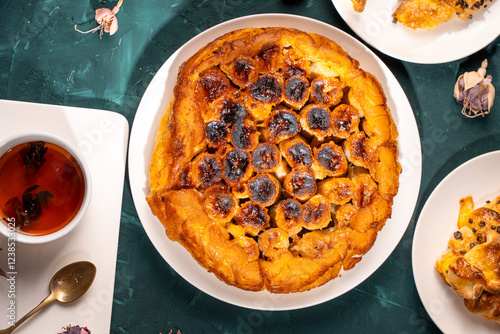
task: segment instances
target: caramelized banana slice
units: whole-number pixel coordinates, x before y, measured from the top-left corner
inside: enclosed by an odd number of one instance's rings
[[[279,69],[282,63],[283,56],[282,55],[282,50],[281,46],[276,44],[271,43],[267,43],[262,46],[260,51],[256,54],[255,59],[257,64],[257,68],[259,73],[266,72],[278,72]]]
[[[263,173],[275,171],[279,166],[281,162],[281,156],[280,152],[278,148],[275,144],[269,143],[259,143],[253,152],[251,159],[251,164],[253,169],[258,173]]]
[[[305,234],[299,239],[294,240],[291,247],[291,251],[298,256],[311,260],[322,259],[328,259],[334,254],[338,255],[339,248],[336,248],[342,244],[336,242],[334,233],[328,229],[320,231],[313,231]],[[337,260],[341,260],[345,255]],[[345,249],[345,246],[341,247]],[[344,249],[343,253],[345,253]]]
[[[313,104],[309,104],[301,110],[300,115],[300,123],[304,131],[310,136],[314,136],[321,141],[326,137],[332,134],[332,130],[331,115],[330,110],[325,105]]]
[[[281,76],[277,74],[268,74],[260,75],[256,82],[249,87],[250,91],[249,92],[250,97],[248,103],[251,116],[257,121],[263,121],[271,114],[271,110],[274,105],[277,105],[282,102],[284,94],[283,93],[283,84]]]
[[[201,73],[197,83],[202,87],[196,91],[202,91],[204,99],[209,103],[215,101],[229,92],[230,86],[229,80],[227,78],[218,68],[214,67],[207,70]]]
[[[313,158],[313,162],[310,168],[310,170],[312,174],[316,180],[322,180],[326,178],[327,176],[327,172],[325,168],[321,166],[315,157]]]
[[[349,203],[348,203],[341,206],[337,209],[335,217],[337,222],[336,227],[338,229],[345,229],[349,227],[351,219],[358,210],[353,204]]]
[[[316,192],[317,188],[316,181],[314,177],[308,168],[304,166],[300,166],[295,168],[285,177],[284,181],[284,185],[286,192],[301,202],[305,201],[313,196]]]
[[[218,105],[216,107],[221,121],[227,125],[231,125],[243,120],[246,117],[248,113],[244,105],[239,101],[235,99],[229,98],[224,98],[219,101],[215,103]]]
[[[195,158],[191,167],[192,180],[195,185],[205,188],[209,187],[213,185],[222,180],[222,167],[217,157],[213,154],[207,153],[205,152],[200,154]]]
[[[259,259],[260,253],[257,241],[250,237],[247,237],[243,228],[240,226],[231,223],[226,225],[226,229],[233,237],[232,242],[236,243],[243,248],[247,256],[249,261],[256,261]]]
[[[282,66],[282,70],[284,79],[288,79],[294,76],[298,76],[306,78],[310,75],[310,60],[301,57],[295,53],[291,50],[286,50],[287,54],[283,62]]]
[[[249,197],[249,193],[248,184],[246,183],[241,183],[234,185],[231,189],[232,194],[238,199],[248,199]]]
[[[272,258],[278,250],[287,250],[289,246],[289,237],[287,232],[279,228],[272,228],[267,230],[259,236],[258,240],[259,248],[262,252],[263,255],[267,258]]]
[[[309,146],[302,137],[298,136],[293,137],[295,138],[288,139],[281,142],[279,146],[281,153],[288,163],[292,168],[297,167],[302,165],[308,167],[312,165],[313,161],[313,157],[312,152]]]
[[[279,181],[273,176],[269,174],[260,174],[251,178],[248,183],[249,196],[252,202],[262,205],[263,207],[267,207],[273,205],[279,198],[281,194],[281,185]]]
[[[238,121],[233,127],[231,135],[231,141],[234,147],[240,150],[248,152],[253,150],[257,146],[259,142],[259,138],[260,134],[257,130],[253,122],[247,119],[243,119],[242,121]]]
[[[314,148],[314,154],[318,163],[324,171],[326,175],[331,177],[343,175],[347,170],[348,165],[347,160],[341,147],[332,142],[324,144],[318,148]]]
[[[281,159],[279,165],[278,163],[278,167],[272,172],[275,177],[281,182],[283,182],[285,177],[290,173],[290,168],[286,160],[282,159]]]
[[[231,185],[236,185],[249,179],[253,172],[250,163],[250,159],[248,154],[240,150],[234,149],[226,153],[223,159],[223,177],[227,184]]]
[[[341,104],[335,108],[332,112],[332,127],[334,136],[340,138],[346,138],[353,132],[358,131],[358,128],[360,121],[359,113],[355,107],[345,104]]]
[[[352,181],[354,185],[352,202],[358,209],[366,206],[370,204],[372,200],[372,195],[376,192],[378,187],[376,183],[371,176],[367,171],[361,168],[355,168],[351,169],[349,174]]]
[[[319,193],[309,199],[303,206],[303,227],[310,230],[314,230],[321,229],[327,227],[331,220],[331,207],[329,199]]]
[[[250,90],[252,98],[263,103],[276,104],[280,103],[283,98],[283,91],[282,78],[276,74],[265,74],[259,76],[258,80],[250,87]]]
[[[330,109],[336,105],[339,104],[342,99],[343,95],[343,88],[344,86],[342,82],[336,78],[332,77],[325,77],[320,75],[314,79],[311,83],[311,99],[314,103],[327,105]]]
[[[293,109],[298,110],[302,108],[306,103],[309,97],[309,93],[310,87],[309,81],[304,77],[300,76],[292,76],[285,81],[284,88],[284,104]]]
[[[205,130],[207,139],[210,147],[215,147],[213,148],[221,147],[227,144],[229,135],[229,129],[224,123],[217,121],[212,121],[207,124]]]
[[[253,82],[257,79],[258,75],[256,68],[256,61],[251,58],[247,57],[242,57],[233,62],[226,63],[221,65],[221,69],[229,78],[233,83],[241,88],[247,87]]]
[[[274,219],[277,226],[278,227],[288,232],[289,235],[292,236],[297,234],[301,231],[302,227],[303,217],[303,212],[301,203],[296,200],[292,198],[290,198],[279,202],[274,209]]]
[[[192,174],[193,168],[192,169],[193,163],[194,162],[190,161],[189,160],[182,168],[179,174],[179,179],[176,183],[174,187],[174,188],[181,189],[187,189],[196,187],[193,180],[193,172]]]
[[[203,205],[206,212],[210,219],[219,223],[226,223],[230,222],[233,218],[238,208],[238,203],[237,199],[233,196],[225,186],[219,185],[214,185],[206,190],[204,194],[204,198]]]
[[[296,114],[288,109],[280,109],[274,110],[270,117],[264,122],[265,128],[263,134],[265,140],[274,143],[278,143],[283,140],[294,137],[300,130],[299,122]]]
[[[329,178],[329,179],[319,182],[317,186],[318,188],[318,193],[328,198],[330,202],[335,204],[340,205],[344,204],[348,202],[352,199],[354,189],[354,185],[352,181],[348,178]]]
[[[369,143],[369,139],[365,136],[364,132],[356,132],[352,134],[344,141],[343,146],[344,152],[348,160],[355,165],[366,168],[370,167],[371,160],[373,156],[373,149]]]
[[[270,218],[268,214],[266,209],[258,204],[247,202],[240,207],[237,213],[234,218],[236,222],[236,224],[244,228],[245,232],[249,235],[254,236],[258,235],[262,231],[263,231],[270,226],[269,222]]]

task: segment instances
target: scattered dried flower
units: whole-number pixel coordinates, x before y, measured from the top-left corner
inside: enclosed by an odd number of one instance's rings
[[[71,324],[67,326],[62,328],[62,333],[57,333],[60,334],[91,334],[91,331],[86,327],[80,327],[79,325],[73,326]]]
[[[455,85],[454,96],[458,102],[463,104],[462,114],[469,118],[473,118],[479,116],[484,116],[489,113],[494,101],[495,93],[495,89],[491,83],[492,79],[491,75],[486,76],[487,60],[485,59],[482,63],[478,71],[466,72],[459,77]]]
[[[95,19],[99,25],[97,27],[87,31],[82,31],[78,29],[76,23],[74,29],[81,33],[85,34],[90,32],[95,33],[93,32],[99,31],[100,38],[102,38],[103,32],[110,33],[108,34],[113,35],[118,29],[118,24],[116,16],[122,4],[123,0],[119,0],[116,6],[111,10],[107,8],[102,8],[96,9],[95,14]]]
[[[33,185],[25,190],[22,196],[22,201],[18,197],[14,197],[8,200],[5,204],[9,209],[11,206],[16,215],[16,219],[15,223],[16,227],[25,226],[31,226],[31,223],[39,219],[42,213],[42,204],[48,207],[48,200],[54,198],[54,195],[47,191],[41,191],[35,194],[30,193],[40,187],[37,185]]]
[[[23,161],[26,167],[26,176],[33,176],[37,174],[39,170],[47,160],[44,157],[44,156],[48,149],[45,145],[45,141],[38,141],[36,142],[31,142],[29,151],[25,152],[23,156]]]

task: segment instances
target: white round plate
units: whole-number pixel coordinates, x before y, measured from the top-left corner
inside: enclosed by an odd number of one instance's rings
[[[406,27],[399,23],[394,24],[391,17],[401,0],[368,0],[365,9],[362,13],[358,13],[353,10],[352,2],[348,0],[331,0],[340,15],[353,31],[363,40],[380,51],[392,57],[409,62],[425,64],[432,64],[448,62],[463,58],[478,51],[493,41],[500,33],[500,25],[497,21],[500,16],[500,5],[497,1],[493,1],[485,8],[481,9],[475,13],[473,19],[464,21],[456,17],[431,30],[421,29],[414,30]]]
[[[200,34],[189,41],[169,58],[152,80],[140,103],[133,125],[129,147],[129,169],[131,190],[138,214],[147,234],[158,251],[173,269],[194,286],[212,296],[228,303],[253,309],[270,310],[290,310],[315,305],[343,294],[359,284],[373,273],[387,258],[394,249],[403,235],[411,218],[419,191],[421,171],[421,155],[419,135],[411,107],[400,85],[386,66],[368,49],[349,35],[322,22],[299,16],[276,14],[247,16],[222,23]],[[287,294],[272,294],[266,291],[256,292],[245,291],[225,284],[201,267],[181,245],[168,239],[162,225],[151,212],[145,200],[149,192],[148,183],[148,169],[159,121],[170,100],[177,74],[178,67],[193,54],[209,42],[226,33],[240,28],[261,27],[267,26],[291,27],[320,34],[335,41],[360,62],[362,67],[376,76],[381,83],[388,97],[388,103],[400,133],[400,160],[405,170],[401,177],[400,190],[394,201],[393,218],[388,221],[371,250],[355,268],[342,274],[342,276],[323,286],[303,293]]]
[[[413,237],[412,258],[413,271],[417,289],[425,308],[437,326],[445,333],[477,333],[486,334],[499,332],[499,325],[486,320],[470,312],[466,309],[462,298],[455,294],[453,290],[444,284],[434,268],[435,262],[446,252],[449,239],[456,230],[459,211],[459,199],[471,195],[477,208],[483,206],[487,200],[493,200],[500,192],[500,168],[500,151],[494,151],[477,157],[459,166],[440,182],[426,202],[419,217]]]

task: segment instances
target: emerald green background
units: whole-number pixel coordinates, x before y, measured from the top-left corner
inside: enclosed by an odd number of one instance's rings
[[[423,165],[421,187],[416,209],[405,235],[393,253],[371,277],[351,291],[331,301],[302,310],[267,312],[246,309],[230,305],[204,294],[188,283],[168,266],[150,242],[138,218],[131,196],[127,173],[124,190],[111,327],[112,333],[166,333],[179,330],[184,334],[201,333],[439,333],[420,301],[413,279],[411,260],[412,237],[418,215],[430,193],[445,176],[462,163],[483,153],[498,150],[500,146],[500,99],[486,118],[469,119],[461,115],[461,106],[453,99],[453,86],[460,73],[477,69],[486,57],[489,61],[488,71],[495,85],[500,77],[499,37],[494,42],[475,54],[457,61],[434,65],[420,65],[397,60],[372,49],[392,71],[405,91],[413,110],[421,137]],[[114,36],[104,35],[100,40],[97,34],[81,34],[72,29],[76,23],[84,31],[95,27],[94,10],[100,7],[112,7],[116,2],[55,0],[0,0],[0,99],[92,108],[114,111],[124,115],[131,126],[141,97],[155,74],[172,53],[191,38],[210,27],[232,18],[261,13],[289,13],[311,17],[335,26],[356,37],[328,0],[258,0],[254,1],[232,0],[191,1],[153,0],[125,0],[118,16],[119,30]]]

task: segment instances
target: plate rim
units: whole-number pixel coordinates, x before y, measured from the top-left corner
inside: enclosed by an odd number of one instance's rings
[[[396,101],[394,96],[393,102],[399,104],[404,104],[410,115],[404,114],[404,121],[410,123],[411,130],[416,134],[416,141],[412,144],[417,156],[416,161],[413,161],[415,169],[412,181],[413,191],[409,210],[411,211],[402,231],[394,242],[392,246],[382,259],[377,259],[381,262],[372,270],[369,270],[369,274],[358,281],[347,290],[333,297],[324,296],[324,293],[319,296],[317,300],[299,306],[295,305],[285,305],[279,301],[283,295],[273,295],[278,297],[271,297],[271,302],[252,306],[249,302],[243,301],[236,302],[228,299],[228,296],[221,297],[200,287],[184,276],[175,268],[169,262],[159,249],[149,230],[149,226],[144,222],[144,215],[140,210],[138,201],[142,201],[142,205],[144,205],[144,194],[138,193],[138,191],[134,186],[134,176],[137,166],[132,163],[136,151],[142,152],[143,147],[137,148],[134,144],[142,114],[145,113],[144,106],[147,104],[144,99],[148,97],[149,86],[142,98],[132,125],[129,148],[129,179],[131,187],[132,196],[137,209],[138,216],[150,240],[168,265],[172,267],[181,277],[201,291],[215,298],[234,305],[251,309],[262,310],[291,310],[303,308],[319,304],[335,298],[351,290],[360,284],[374,273],[387,259],[399,243],[409,225],[410,220],[415,208],[420,187],[421,171],[421,150],[418,129],[410,104],[402,88],[397,80],[392,73],[382,61],[369,49],[353,37],[338,28],[318,20],[308,17],[291,14],[282,14],[268,13],[266,14],[257,14],[240,17],[223,22],[193,37],[171,55],[158,71],[150,85],[154,84],[155,78],[165,71],[167,67],[171,67],[174,60],[183,51],[195,40],[203,38],[208,35],[215,34],[215,37],[207,38],[205,40],[212,40],[225,33],[239,28],[232,25],[237,25],[242,27],[250,21],[263,19],[265,20],[280,19],[297,20],[302,22],[298,25],[313,24],[323,29],[327,29],[333,33],[340,34],[357,48],[368,54],[376,65],[384,74],[384,79],[397,85],[393,89],[398,90],[397,95],[403,101]],[[267,291],[253,292],[245,291],[234,287],[226,286],[233,290],[231,294],[243,291],[246,293],[257,294],[271,294]],[[318,291],[329,284],[328,283],[320,287],[304,292],[314,291]],[[281,24],[269,24],[266,26],[288,26],[290,25]],[[343,272],[343,276],[350,276],[351,271]],[[167,242],[174,243],[164,235],[163,239]],[[385,89],[386,96],[389,96],[389,89]],[[183,247],[177,244],[172,247],[178,246],[187,253]],[[364,256],[369,257],[370,251]],[[339,43],[344,49],[346,46]],[[252,24],[248,26],[256,26],[256,24]],[[329,282],[336,282],[337,279]],[[147,160],[149,167],[149,157]],[[297,29],[308,30],[304,28]],[[152,116],[158,118],[158,115]]]

